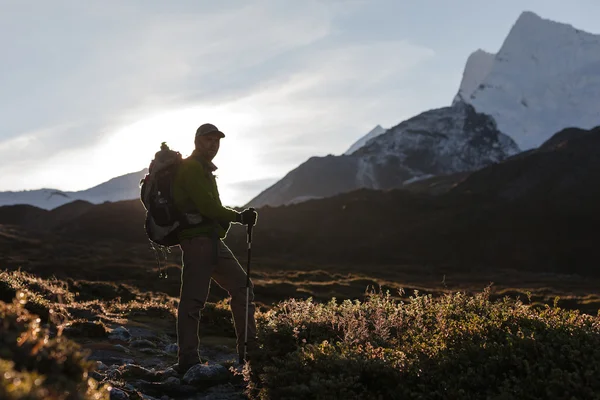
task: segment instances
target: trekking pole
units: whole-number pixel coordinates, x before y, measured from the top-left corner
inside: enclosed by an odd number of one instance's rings
[[[250,270],[251,254],[252,232],[253,225],[249,224],[247,227],[247,243],[248,247],[247,260],[247,266],[246,293],[246,307],[245,324],[244,345],[243,356],[240,356],[240,364],[243,364],[246,359],[247,348],[248,338],[248,320],[249,304],[250,282]]]

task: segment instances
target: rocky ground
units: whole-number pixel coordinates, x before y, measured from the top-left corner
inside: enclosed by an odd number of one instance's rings
[[[237,356],[230,346],[219,343],[221,338],[209,338],[214,343],[206,344],[201,347],[205,363],[196,365],[182,375],[175,371],[173,366],[176,361],[177,346],[171,335],[167,334],[158,327],[134,321],[129,321],[122,325],[118,324],[111,326],[107,339],[87,339],[81,341],[82,345],[91,352],[89,359],[97,361],[97,370],[90,376],[101,383],[109,383],[112,388],[111,399],[198,399],[233,400],[248,398],[242,393],[246,385],[234,365]],[[95,321],[89,320],[84,325],[94,325]]]
[[[178,299],[162,293],[141,291],[135,288],[120,286],[110,282],[64,281],[57,279],[44,279],[32,274],[20,271],[0,271],[0,302],[21,304],[35,319],[38,315],[42,330],[49,330],[48,338],[62,338],[75,342],[83,353],[83,358],[94,362],[88,376],[106,388],[111,388],[110,399],[216,399],[223,400],[248,398],[244,395],[245,384],[235,348],[235,334],[228,302],[207,303],[201,317],[201,363],[181,374],[175,368],[177,360],[176,313]],[[7,338],[20,336],[8,324],[0,325],[0,359],[6,358],[20,365],[27,365],[34,370],[41,366],[30,365],[23,359],[30,354],[7,353],[14,345],[14,341]],[[72,374],[80,366],[57,361],[64,374]],[[64,357],[56,352],[52,359]],[[43,361],[31,361],[37,365]]]

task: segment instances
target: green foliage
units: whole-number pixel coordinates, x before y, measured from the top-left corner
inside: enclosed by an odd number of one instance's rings
[[[31,314],[23,307],[24,298],[19,291],[15,303],[0,302],[0,374],[4,378],[0,383],[0,399],[108,399],[108,392],[102,388],[98,388],[96,382],[88,378],[89,371],[93,371],[94,362],[86,360],[87,355],[77,344],[62,336],[52,337],[49,331],[41,326],[41,318]]]
[[[488,290],[474,296],[458,293],[437,298],[415,294],[406,302],[393,300],[389,293],[371,293],[364,302],[332,300],[326,304],[294,300],[284,301],[258,318],[261,349],[252,354],[250,367],[245,373],[250,397],[254,399],[380,399],[439,399],[452,398],[471,399],[488,398],[493,399],[600,398],[600,318],[554,307],[534,308],[508,298],[492,302]]]

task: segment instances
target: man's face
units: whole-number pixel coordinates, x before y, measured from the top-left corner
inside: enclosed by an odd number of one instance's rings
[[[214,134],[203,135],[198,137],[196,143],[196,147],[202,157],[211,162],[218,152],[220,147],[220,143],[221,137],[216,133]]]

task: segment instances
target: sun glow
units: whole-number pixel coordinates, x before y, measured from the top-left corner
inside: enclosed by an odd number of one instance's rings
[[[114,176],[125,173],[136,171],[148,166],[163,141],[172,149],[178,151],[186,158],[193,152],[195,131],[201,123],[209,122],[214,124],[227,135],[221,142],[221,147],[214,161],[219,168],[216,173],[224,202],[231,201],[235,195],[226,185],[241,181],[255,179],[260,167],[254,148],[256,144],[252,139],[251,132],[255,130],[261,122],[259,116],[251,110],[232,109],[234,107],[218,106],[213,107],[195,106],[161,113],[145,118],[117,130],[100,145],[93,150],[96,155],[105,159],[108,153],[113,161],[111,167],[114,171]]]

